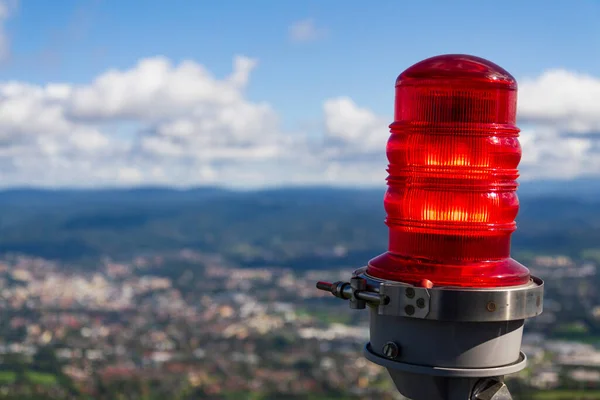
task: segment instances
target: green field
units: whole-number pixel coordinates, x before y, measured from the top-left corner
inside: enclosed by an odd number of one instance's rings
[[[541,391],[526,397],[522,397],[522,400],[600,400],[600,390],[576,391],[578,390],[553,390],[551,391]]]
[[[351,315],[347,313],[337,313],[326,310],[314,308],[315,309],[311,309],[299,307],[296,312],[298,317],[311,317],[323,323],[329,324],[334,323],[347,324],[351,322]]]
[[[45,373],[33,371],[27,371],[25,375],[29,381],[35,384],[44,385],[53,385],[57,383],[57,379],[55,375],[49,373]]]
[[[3,384],[9,384],[13,383],[16,379],[16,373],[12,371],[0,371],[0,385]]]

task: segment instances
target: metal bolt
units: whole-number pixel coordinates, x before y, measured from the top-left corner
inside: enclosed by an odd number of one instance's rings
[[[399,354],[399,348],[397,344],[393,342],[389,342],[384,345],[383,350],[383,354],[387,357],[391,359],[395,359]]]
[[[470,398],[472,400],[512,400],[512,397],[508,389],[505,384],[501,381],[496,379],[484,379],[476,384]]]
[[[408,315],[413,315],[415,313],[415,309],[414,306],[410,305],[406,305],[408,306],[405,306],[405,313]]]
[[[416,303],[418,308],[424,308],[425,306],[425,300],[422,298],[418,298],[420,299],[417,299]]]
[[[415,294],[415,290],[414,289],[409,287],[409,288],[406,289],[406,296],[409,298],[414,298]]]
[[[488,303],[487,304],[486,309],[490,312],[494,312],[496,309],[496,303],[495,303],[491,301]]]

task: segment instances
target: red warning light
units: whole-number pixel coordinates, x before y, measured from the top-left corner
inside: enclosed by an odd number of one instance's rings
[[[387,148],[389,164],[388,189],[384,200],[389,230],[389,251],[370,261],[367,272],[374,277],[419,285],[423,280],[431,281],[435,286],[494,287],[528,284],[530,277],[528,269],[510,257],[510,241],[519,207],[516,182],[521,154],[516,123],[517,82],[506,70],[484,59],[466,55],[443,55],[421,61],[404,71],[396,81],[395,115]]]

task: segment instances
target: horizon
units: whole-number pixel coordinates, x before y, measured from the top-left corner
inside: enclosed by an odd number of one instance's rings
[[[380,185],[348,185],[344,186],[340,185],[320,184],[260,186],[254,187],[240,187],[220,185],[219,184],[205,185],[176,186],[165,184],[144,184],[128,186],[68,186],[62,187],[40,186],[30,186],[0,187],[0,195],[19,192],[26,193],[90,193],[111,192],[120,193],[141,191],[158,191],[184,193],[198,191],[214,191],[222,193],[243,194],[294,191],[327,191],[378,192],[385,193],[388,185],[384,182]],[[529,196],[534,195],[538,196],[563,197],[593,196],[600,195],[600,176],[598,177],[581,177],[570,179],[544,179],[528,181],[524,184],[520,182],[517,190],[517,194]]]

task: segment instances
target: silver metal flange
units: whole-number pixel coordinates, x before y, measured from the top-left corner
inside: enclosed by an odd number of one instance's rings
[[[377,313],[381,315],[396,316],[434,320],[464,322],[486,322],[522,320],[540,315],[543,309],[543,291],[544,283],[540,278],[532,277],[527,285],[510,287],[488,288],[433,287],[429,289],[398,282],[379,279],[368,275],[364,267],[355,271],[353,276],[365,279],[367,283],[367,291],[379,294],[380,298],[386,298],[386,302],[377,305]]]

